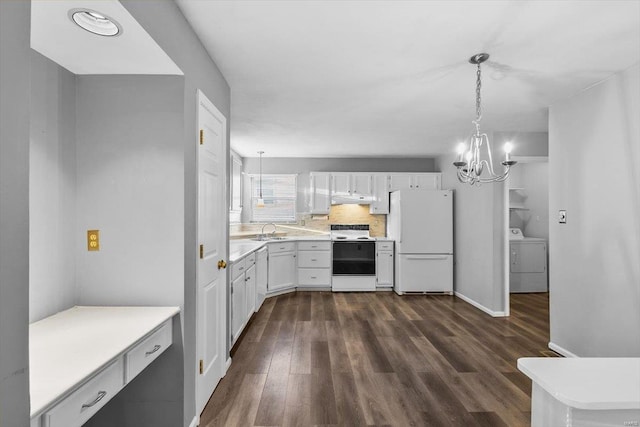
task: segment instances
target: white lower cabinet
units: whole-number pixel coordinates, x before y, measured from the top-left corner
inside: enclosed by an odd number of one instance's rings
[[[246,314],[247,320],[253,314],[255,310],[256,294],[256,267],[257,266],[253,265],[247,269],[245,275],[246,299]]]
[[[129,382],[132,380],[171,345],[172,341],[172,323],[166,323],[150,336],[125,354],[126,367],[126,381]]]
[[[240,260],[234,262],[231,269],[232,273],[231,290],[231,330],[232,344],[236,342],[255,310],[256,294],[256,253],[252,252]]]
[[[122,389],[124,385],[124,363],[122,358],[118,358],[115,362],[102,371],[44,415],[44,427],[68,427],[81,426]]]
[[[235,343],[245,325],[244,324],[246,308],[245,277],[243,273],[232,281],[231,287],[232,301],[232,342]]]
[[[296,246],[295,242],[285,242],[283,243],[269,243],[269,250],[268,273],[268,292],[280,291],[294,288],[297,284],[297,280]]]
[[[379,288],[392,288],[394,283],[394,241],[376,241],[376,286]]]
[[[300,241],[298,244],[298,267],[297,271],[298,277],[298,288],[327,288],[331,287],[331,242],[327,241]]]
[[[255,311],[257,312],[261,307],[266,295],[268,278],[268,249],[265,247],[256,252],[256,288]]]

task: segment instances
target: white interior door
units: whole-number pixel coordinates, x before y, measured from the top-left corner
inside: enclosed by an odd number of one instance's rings
[[[201,412],[224,373],[225,361],[225,346],[227,322],[226,309],[226,272],[218,262],[226,260],[227,223],[226,218],[226,119],[204,95],[198,91],[198,223],[199,255],[197,273],[197,349],[196,386],[197,412]]]

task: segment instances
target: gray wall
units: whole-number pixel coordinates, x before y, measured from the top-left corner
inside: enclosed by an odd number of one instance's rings
[[[640,356],[640,180],[638,169],[640,156],[640,65],[636,65],[613,76],[605,81],[551,107],[549,125],[550,145],[549,168],[550,192],[549,196],[550,226],[550,296],[551,342],[579,356]],[[560,208],[567,210],[567,224],[558,224],[555,219]]]
[[[30,1],[0,1],[0,244],[0,427],[21,427],[29,425],[28,341],[29,231],[28,185],[29,181],[29,139]]]
[[[502,158],[503,153],[502,148],[505,142],[511,142],[513,146],[513,156],[548,156],[548,132],[501,132],[495,131],[493,135],[492,143],[494,147],[494,151],[498,153],[499,158]]]
[[[434,158],[272,158],[263,156],[263,174],[298,174],[297,183],[298,190],[297,205],[297,213],[305,213],[309,211],[309,184],[309,172],[435,172]],[[244,157],[243,162],[243,169],[245,176],[244,206],[250,206],[250,182],[248,174],[259,174],[259,157]],[[242,222],[250,222],[250,209],[243,209],[242,216]]]
[[[182,138],[183,128],[183,78],[175,76],[77,76],[77,218],[76,237],[79,302],[85,305],[181,305],[183,300],[183,274],[182,246],[184,241],[183,199],[184,195]],[[86,233],[88,229],[100,229],[101,250],[89,253],[86,248]]]
[[[472,186],[458,182],[455,168],[452,164],[456,155],[438,157],[438,164],[442,172],[442,189],[454,189],[454,290],[492,311],[501,312],[504,308],[504,279],[501,267],[503,245],[501,241],[504,234],[502,219],[503,183]]]
[[[76,100],[75,75],[36,52],[31,50],[31,83],[29,217],[30,227],[29,264],[29,321],[33,322],[76,305],[76,227],[76,154],[75,150]]]
[[[197,104],[197,89],[201,89],[227,119],[227,129],[230,129],[230,89],[222,74],[208,54],[176,5],[173,1],[152,2],[137,0],[121,0],[122,4],[181,69],[184,73],[184,130],[182,135],[184,170],[184,280],[184,307],[183,320],[184,338],[184,402],[184,425],[189,425],[195,415],[196,338],[196,278],[197,248],[198,244],[196,232],[197,216],[196,204],[197,200],[197,169],[196,158],[197,124],[196,120]],[[227,135],[227,145],[225,153],[229,153],[229,143]],[[224,227],[223,236],[227,236],[228,229]],[[227,218],[223,218],[223,223],[227,224]],[[228,189],[225,193],[225,200],[228,194]],[[226,204],[227,200],[219,201]]]

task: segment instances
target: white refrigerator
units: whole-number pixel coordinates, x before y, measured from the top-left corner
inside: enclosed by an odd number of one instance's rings
[[[388,236],[395,241],[395,282],[394,289],[397,294],[420,292],[440,292],[453,293],[453,192],[449,190],[401,190],[390,193],[390,211],[387,221]]]

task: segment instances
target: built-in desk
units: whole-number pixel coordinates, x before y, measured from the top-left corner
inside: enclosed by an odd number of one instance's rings
[[[640,426],[640,358],[520,358],[517,363],[518,369],[532,379],[532,409],[531,427],[554,426],[576,427],[581,426]]]
[[[77,306],[34,323],[29,326],[31,427],[75,427],[83,424],[149,364],[172,344],[172,318],[180,311],[178,307],[97,307]]]

